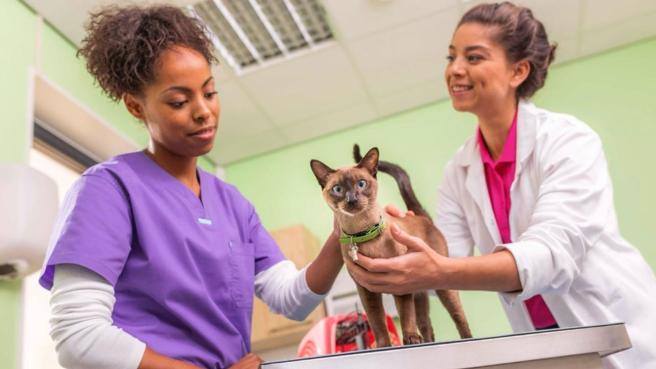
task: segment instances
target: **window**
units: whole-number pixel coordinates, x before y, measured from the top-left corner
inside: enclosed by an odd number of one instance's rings
[[[25,278],[23,284],[22,368],[25,369],[58,369],[62,368],[57,364],[57,357],[54,345],[49,335],[50,327],[49,323],[50,313],[49,303],[50,293],[38,284],[39,273],[36,272]],[[34,128],[34,140],[29,159],[30,166],[44,173],[56,181],[58,189],[58,195],[60,206],[63,201],[66,193],[86,168],[96,163],[90,157],[79,150],[71,143],[60,137],[37,122]]]

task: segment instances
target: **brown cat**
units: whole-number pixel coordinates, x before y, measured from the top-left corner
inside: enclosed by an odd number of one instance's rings
[[[377,204],[377,185],[376,176],[379,164],[379,153],[377,148],[370,149],[364,157],[360,158],[359,149],[355,144],[354,155],[358,164],[354,166],[334,170],[317,160],[311,160],[311,168],[322,188],[325,201],[334,212],[336,220],[342,231],[341,244],[344,257],[357,258],[357,252],[373,258],[387,258],[407,253],[407,247],[394,240],[385,225],[394,222],[403,230],[424,240],[440,254],[447,255],[446,242],[414,195],[405,171],[396,165],[381,161],[381,169],[390,174],[396,179],[407,207],[417,215],[401,218],[388,217]],[[413,344],[434,341],[434,335],[429,316],[429,304],[428,295],[426,291],[419,293],[393,296],[400,316],[404,344]],[[358,291],[376,340],[377,348],[391,345],[385,322],[385,315],[381,294],[372,292],[357,284]],[[454,321],[461,337],[468,339],[471,335],[457,291],[439,290],[436,293]]]

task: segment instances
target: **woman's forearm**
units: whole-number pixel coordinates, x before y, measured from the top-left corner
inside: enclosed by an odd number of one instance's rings
[[[306,273],[306,279],[308,287],[317,294],[324,294],[328,292],[332,286],[343,264],[339,241],[337,235],[332,231],[321,250],[319,254],[315,259],[308,267]]]
[[[507,250],[501,250],[492,254],[460,258],[449,258],[447,263],[445,263],[446,279],[445,283],[449,289],[468,290],[483,290],[503,292],[510,292],[521,291],[522,287],[515,260],[511,252]]]

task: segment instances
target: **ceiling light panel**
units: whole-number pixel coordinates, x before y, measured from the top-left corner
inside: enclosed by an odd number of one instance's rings
[[[262,59],[267,59],[281,55],[282,51],[278,47],[273,38],[264,24],[268,20],[260,18],[257,11],[257,5],[253,8],[253,3],[245,0],[226,0],[221,1],[238,25],[243,31],[245,35],[255,48]]]
[[[252,53],[248,49],[233,27],[223,14],[218,8],[213,0],[208,0],[195,4],[192,8],[196,15],[203,20],[214,35],[215,43],[220,43],[217,47],[223,56],[230,60],[234,60],[233,68],[243,68],[257,63],[257,61]]]
[[[189,11],[205,22],[212,33],[216,47],[226,61],[239,73],[265,64],[270,61],[293,56],[298,51],[312,48],[317,44],[331,40],[333,36],[327,21],[324,8],[315,0],[204,0],[188,7]]]
[[[327,17],[325,9],[321,6],[317,0],[290,0],[302,20],[303,23],[314,43],[319,43],[325,40],[332,39],[333,35],[327,21]]]
[[[286,47],[290,52],[299,49],[307,47],[309,45],[294,18],[288,7],[286,5],[284,0],[255,0],[260,6],[265,15],[270,21],[274,29]]]

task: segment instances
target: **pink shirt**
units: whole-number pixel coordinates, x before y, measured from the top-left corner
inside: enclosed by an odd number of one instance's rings
[[[510,188],[515,176],[517,133],[517,112],[516,112],[502,152],[496,161],[492,160],[479,127],[478,134],[478,140],[481,157],[483,162],[488,192],[499,232],[503,243],[511,243],[509,220],[509,213],[511,205]],[[540,294],[524,301],[533,324],[536,329],[553,326],[557,323]]]

